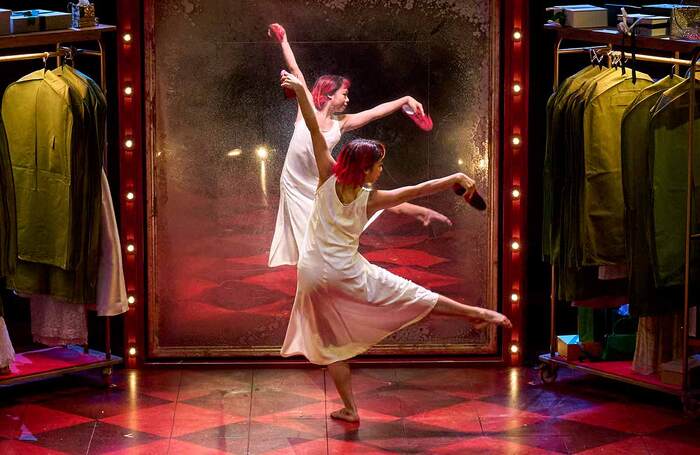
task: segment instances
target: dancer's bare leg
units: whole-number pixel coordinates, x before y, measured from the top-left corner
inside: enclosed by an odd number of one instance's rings
[[[469,319],[478,326],[486,324],[493,324],[502,326],[506,328],[512,328],[511,321],[505,316],[498,312],[479,307],[472,306],[463,304],[444,296],[440,295],[438,301],[433,310],[433,314],[455,316],[460,316]]]
[[[350,365],[346,362],[337,362],[332,364],[328,365],[328,371],[333,379],[337,390],[343,402],[345,407],[330,414],[332,418],[338,419],[350,422],[355,422],[359,421],[359,417],[352,389]]]

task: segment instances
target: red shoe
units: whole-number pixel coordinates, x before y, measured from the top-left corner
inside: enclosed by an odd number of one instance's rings
[[[274,37],[277,41],[281,43],[284,39],[286,35],[286,32],[284,28],[280,25],[276,23],[275,23],[268,25],[268,34],[272,37]]]
[[[453,184],[453,191],[458,195],[464,197],[465,201],[475,209],[480,211],[484,211],[487,207],[485,200],[482,197],[476,190],[470,195],[472,196],[467,196],[467,192],[465,188],[458,184]]]
[[[404,105],[402,108],[403,113],[415,123],[421,130],[426,131],[431,131],[433,127],[433,122],[430,116],[425,114],[421,114],[417,113],[411,109],[408,105]]]

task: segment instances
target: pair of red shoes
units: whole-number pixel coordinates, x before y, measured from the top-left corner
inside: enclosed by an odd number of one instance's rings
[[[467,190],[461,185],[457,183],[453,185],[453,191],[459,196],[464,196],[465,201],[475,209],[480,211],[484,211],[487,207],[486,202],[479,193],[475,190],[470,196],[466,194]]]

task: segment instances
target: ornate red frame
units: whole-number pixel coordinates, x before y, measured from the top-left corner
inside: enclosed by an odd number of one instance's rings
[[[502,28],[501,50],[503,70],[501,81],[502,116],[500,138],[502,146],[501,175],[501,293],[502,309],[514,323],[513,330],[502,338],[502,362],[514,365],[522,363],[523,327],[523,312],[526,301],[526,239],[528,116],[528,8],[525,0],[501,0]],[[150,63],[144,60],[143,41],[154,37],[145,36],[149,29],[144,27],[143,17],[150,17],[149,3],[138,0],[122,0],[117,3],[118,31],[117,55],[118,69],[120,144],[120,216],[126,281],[131,305],[125,320],[125,354],[127,368],[138,367],[145,360],[146,274],[145,230],[148,221],[145,211],[147,197],[144,174],[147,158],[144,133],[144,67]],[[126,198],[127,193],[133,193],[133,199]],[[127,86],[131,88],[130,95],[125,92]]]

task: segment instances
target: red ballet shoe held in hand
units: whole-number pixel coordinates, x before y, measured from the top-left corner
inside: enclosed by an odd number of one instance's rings
[[[294,90],[291,89],[286,87],[282,87],[283,89],[284,94],[285,98],[289,99],[293,99],[296,98],[296,94]],[[280,74],[281,77],[283,77],[286,70],[282,70]]]
[[[459,184],[455,183],[453,186],[453,191],[458,195],[464,197],[465,201],[475,209],[480,211],[484,211],[487,207],[485,200],[482,197],[476,190],[470,195],[467,194],[467,190]]]
[[[286,36],[286,32],[284,28],[280,25],[276,23],[268,25],[268,35],[275,38],[279,43],[283,42]]]
[[[433,122],[430,116],[426,114],[417,113],[411,109],[409,105],[403,105],[402,108],[403,113],[415,123],[421,130],[426,131],[431,131],[433,127]]]

